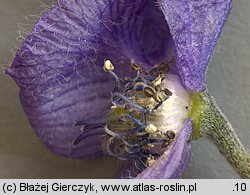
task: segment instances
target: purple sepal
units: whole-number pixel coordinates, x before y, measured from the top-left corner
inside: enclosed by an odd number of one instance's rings
[[[202,91],[206,88],[205,77],[206,69],[210,58],[226,20],[227,20],[232,4],[232,0],[158,0],[158,1],[167,21],[174,41],[176,53],[176,57],[178,69],[180,75],[184,85],[193,91]]]
[[[31,124],[42,141],[51,151],[64,156],[78,158],[95,156],[102,153],[100,136],[92,136],[79,144],[76,148],[72,148],[72,142],[81,132],[79,127],[73,127],[75,121],[94,118],[110,110],[110,94],[113,89],[113,81],[109,75],[103,71],[102,66],[105,59],[111,59],[119,76],[125,76],[129,74],[131,58],[145,66],[145,67],[164,60],[172,50],[172,42],[168,26],[160,9],[151,1],[140,0],[136,1],[126,1],[104,0],[94,1],[72,0],[60,0],[57,4],[47,11],[39,20],[18,51],[11,66],[6,71],[17,83],[20,88],[20,98],[25,112]]]

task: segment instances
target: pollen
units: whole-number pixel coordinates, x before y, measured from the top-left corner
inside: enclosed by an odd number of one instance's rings
[[[111,62],[110,60],[106,60],[105,59],[103,68],[105,72],[112,71],[114,70],[114,66]]]

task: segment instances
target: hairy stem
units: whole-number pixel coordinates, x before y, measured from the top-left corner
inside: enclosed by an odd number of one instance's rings
[[[193,121],[193,133],[192,137],[194,140],[200,137],[205,136],[209,136],[214,142],[217,146],[222,155],[227,159],[239,174],[243,178],[250,178],[250,157],[249,155],[240,141],[231,125],[225,116],[216,104],[213,97],[207,92],[201,93],[196,93],[192,95],[192,101],[190,109],[189,116]]]

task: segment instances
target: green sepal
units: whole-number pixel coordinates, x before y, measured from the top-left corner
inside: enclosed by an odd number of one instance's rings
[[[204,104],[203,103],[201,100],[200,94],[198,93],[193,93],[191,96],[191,100],[189,108],[188,117],[192,119],[193,127],[192,136],[192,140],[196,140],[201,137],[203,136],[201,130],[200,132],[202,124],[200,119]]]

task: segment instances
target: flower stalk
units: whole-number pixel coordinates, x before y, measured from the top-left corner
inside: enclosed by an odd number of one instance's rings
[[[242,178],[250,178],[250,159],[249,155],[241,142],[237,136],[233,128],[225,116],[216,104],[214,99],[207,91],[200,93],[194,93],[192,96],[192,100],[190,109],[189,113],[189,117],[191,117],[193,121],[193,128],[192,139],[195,140],[203,136],[207,136],[212,139],[212,140],[217,146],[222,155],[227,159]]]

